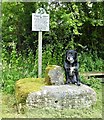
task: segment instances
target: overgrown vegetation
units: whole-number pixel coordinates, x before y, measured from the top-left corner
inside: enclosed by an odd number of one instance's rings
[[[14,91],[15,82],[20,79],[24,78],[28,78],[32,77],[37,78],[38,62],[37,54],[36,53],[36,58],[34,59],[32,51],[31,50],[28,57],[27,55],[27,58],[22,57],[24,56],[17,56],[15,48],[14,48],[11,54],[11,56],[10,63],[8,63],[5,61],[4,61],[6,58],[5,54],[3,53],[4,54],[3,59],[4,57],[3,64],[3,75],[2,73],[3,90],[9,93],[13,93]],[[79,55],[80,72],[91,71],[102,71],[103,65],[103,61],[100,57],[99,59],[96,54],[86,53],[83,53]],[[52,55],[51,48],[50,49],[46,49],[45,53],[44,51],[43,54],[43,76],[44,78],[45,70],[46,66],[49,65],[59,65],[63,67],[63,62],[61,54],[57,54],[59,55],[53,57]]]
[[[4,2],[2,5],[2,39],[3,37],[2,46],[2,60],[3,68],[2,66],[3,71],[2,76],[2,84],[3,92],[12,94],[14,93],[14,87],[17,80],[24,78],[31,78],[29,77],[37,78],[38,70],[38,33],[31,30],[31,26],[32,13],[35,13],[36,9],[42,6],[50,16],[50,32],[43,32],[43,50],[42,59],[43,67],[42,65],[43,72],[42,76],[44,77],[44,71],[47,65],[59,65],[63,67],[64,57],[66,49],[76,49],[78,52],[78,56],[80,68],[80,72],[97,71],[101,72],[104,71],[104,33],[103,35],[104,29],[104,6],[103,2],[93,2],[95,3],[87,2],[82,3],[64,2],[53,2],[49,4],[47,3],[37,2],[31,3],[33,2],[13,2],[9,3]],[[77,117],[75,118],[82,117],[101,117],[101,88],[101,84],[99,80],[95,80],[95,78],[91,78],[91,80],[85,80],[82,75],[81,81],[91,86],[97,93],[98,100],[96,105],[90,109],[74,111],[76,110],[70,110],[66,112],[66,110],[62,111],[45,110],[47,111],[37,109],[33,117],[38,117],[40,111],[40,117]],[[16,115],[16,108],[14,108],[13,103],[14,100],[10,94],[11,99],[7,105],[9,94],[6,97],[3,93],[3,112],[7,115],[6,117],[30,117],[27,115]],[[6,114],[8,110],[10,113]],[[15,112],[14,116],[11,114]],[[9,111],[8,108],[12,108]],[[0,66],[1,68],[1,63]]]

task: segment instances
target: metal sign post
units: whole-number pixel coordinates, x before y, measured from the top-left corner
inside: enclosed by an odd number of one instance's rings
[[[32,31],[38,31],[38,78],[41,78],[42,76],[42,31],[49,31],[49,14],[46,14],[45,10],[42,8],[38,8],[40,9],[37,9],[36,13],[32,13]]]
[[[38,34],[38,78],[39,78],[43,77],[41,76],[42,74],[42,31],[39,31]]]

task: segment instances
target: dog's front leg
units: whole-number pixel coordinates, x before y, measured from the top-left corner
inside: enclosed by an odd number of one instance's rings
[[[80,86],[80,80],[78,70],[75,71],[75,72],[77,83],[78,86]]]
[[[69,68],[65,69],[66,82],[66,84],[70,84],[71,82],[69,74]]]

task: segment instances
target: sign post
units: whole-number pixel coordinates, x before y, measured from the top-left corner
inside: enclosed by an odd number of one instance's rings
[[[42,32],[40,30],[38,33],[38,78],[41,78],[42,76],[41,77],[42,73]]]
[[[37,9],[36,13],[32,13],[32,31],[38,31],[38,78],[41,78],[42,76],[42,31],[49,31],[49,14],[46,14],[45,10],[42,8],[38,8],[40,9]]]

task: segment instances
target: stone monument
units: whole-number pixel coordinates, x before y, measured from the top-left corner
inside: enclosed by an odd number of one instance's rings
[[[60,109],[67,108],[86,108],[91,106],[95,104],[96,102],[96,94],[94,90],[88,86],[83,84],[82,84],[79,86],[77,86],[73,84],[67,85],[63,85],[64,83],[64,78],[62,70],[63,69],[59,66],[55,66],[56,65],[52,66],[48,66],[46,69],[46,76],[45,81],[51,85],[44,86],[40,91],[34,92],[29,93],[27,98],[26,101],[27,106],[31,108],[38,107],[48,107]]]

